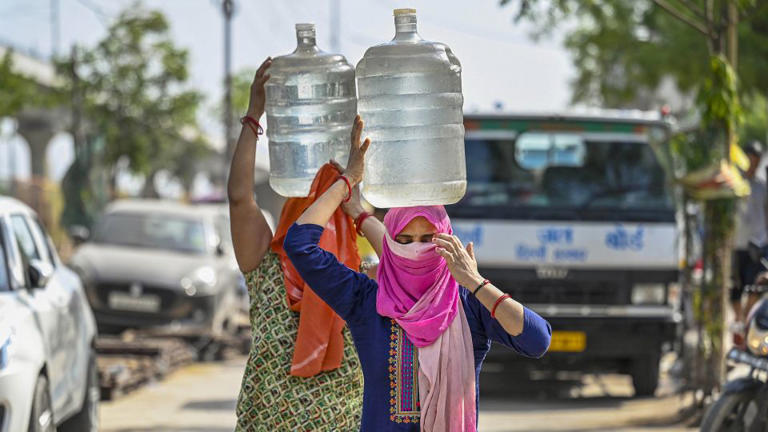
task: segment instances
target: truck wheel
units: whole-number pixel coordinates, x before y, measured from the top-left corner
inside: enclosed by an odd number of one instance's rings
[[[632,361],[631,371],[631,375],[636,397],[650,397],[654,395],[658,386],[659,374],[659,357],[655,356],[645,357],[637,358]]]
[[[750,404],[754,399],[754,392],[750,391],[745,391],[741,392],[724,394],[708,409],[702,422],[701,429],[702,432],[716,432],[725,430],[732,431],[742,431],[751,430],[751,425],[745,424],[745,413]]]
[[[98,430],[99,421],[98,418],[98,409],[100,397],[100,389],[96,359],[96,353],[91,350],[87,376],[87,385],[83,403],[80,411],[61,425],[58,432],[94,432]]]
[[[51,401],[48,386],[48,379],[44,375],[40,375],[37,380],[35,387],[30,415],[28,432],[55,432],[55,426],[53,423],[53,413],[51,405]]]

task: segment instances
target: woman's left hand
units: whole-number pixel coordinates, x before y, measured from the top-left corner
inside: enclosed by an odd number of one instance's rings
[[[437,247],[436,252],[445,259],[450,272],[456,281],[462,286],[469,289],[473,289],[484,280],[478,271],[478,266],[475,258],[473,243],[470,242],[465,248],[459,239],[455,236],[443,233],[437,233],[432,240]]]
[[[270,76],[267,72],[272,63],[272,58],[268,57],[260,66],[256,72],[252,83],[250,87],[250,94],[249,103],[246,115],[254,117],[258,121],[264,112],[265,108],[266,95],[265,88],[265,83],[269,80]]]

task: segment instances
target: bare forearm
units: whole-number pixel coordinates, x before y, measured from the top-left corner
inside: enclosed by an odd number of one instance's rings
[[[383,241],[386,229],[382,222],[373,216],[370,216],[365,219],[362,224],[361,230],[375,251],[378,257],[382,257]]]
[[[267,252],[272,239],[272,233],[266,220],[253,195],[254,169],[258,136],[257,132],[258,120],[263,116],[266,98],[265,85],[270,76],[265,72],[271,66],[271,58],[268,57],[257,70],[252,83],[247,113],[244,119],[249,123],[241,128],[231,164],[227,188],[229,204],[231,233],[234,251],[240,269],[244,272],[257,268]]]
[[[349,190],[346,183],[340,178],[316,200],[298,219],[296,223],[300,225],[307,224],[313,224],[323,226],[325,225],[344,199],[347,197]]]
[[[245,272],[252,270],[259,266],[269,247],[272,237],[272,233],[264,216],[253,195],[253,185],[255,158],[257,143],[257,137],[249,127],[243,127],[233,156],[228,183],[228,190],[231,236],[236,259],[241,270]]]
[[[254,176],[255,156],[257,145],[257,138],[253,131],[248,127],[242,127],[240,135],[233,155],[228,182],[228,197],[230,204],[239,205],[248,202],[254,201],[253,194],[253,182]]]
[[[496,319],[506,332],[513,336],[517,336],[522,333],[524,326],[524,308],[520,303],[508,297],[497,306],[495,314]],[[477,291],[477,298],[490,312],[499,298],[504,294],[501,290],[491,284],[489,284]],[[474,290],[480,283],[479,281],[478,284],[467,289]]]

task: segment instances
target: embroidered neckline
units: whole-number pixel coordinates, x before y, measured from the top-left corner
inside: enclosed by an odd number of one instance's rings
[[[389,359],[390,394],[390,420],[397,423],[417,423],[420,418],[420,408],[418,386],[418,351],[406,336],[404,331],[392,318],[391,323]]]

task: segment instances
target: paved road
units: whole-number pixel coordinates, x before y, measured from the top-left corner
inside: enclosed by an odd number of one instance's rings
[[[235,423],[235,406],[243,371],[245,358],[218,363],[199,363],[188,366],[174,373],[161,382],[140,389],[115,401],[102,403],[100,412],[101,422],[101,431],[108,432],[233,432]]]
[[[601,377],[589,376],[571,386],[560,384],[538,385],[539,391],[530,391],[527,395],[519,393],[502,398],[496,395],[485,395],[481,400],[481,409],[479,429],[481,432],[556,431],[619,431],[628,432],[633,431],[678,432],[693,430],[681,426],[669,425],[675,419],[683,400],[671,395],[663,396],[664,390],[660,390],[661,398],[632,399],[631,381],[627,376],[611,375]]]
[[[580,385],[566,386],[560,384],[556,386],[540,385],[531,391],[520,390],[513,396],[494,394],[482,396],[479,428],[481,432],[548,431],[641,431],[670,432],[687,431],[685,428],[659,425],[664,419],[673,416],[681,403],[673,396],[636,400],[632,399],[629,379],[622,376],[608,376],[603,378],[587,377]],[[103,402],[101,412],[102,431],[109,432],[231,432],[235,426],[234,410],[245,358],[239,358],[221,363],[195,364],[178,371],[162,382],[146,387],[112,402]]]

